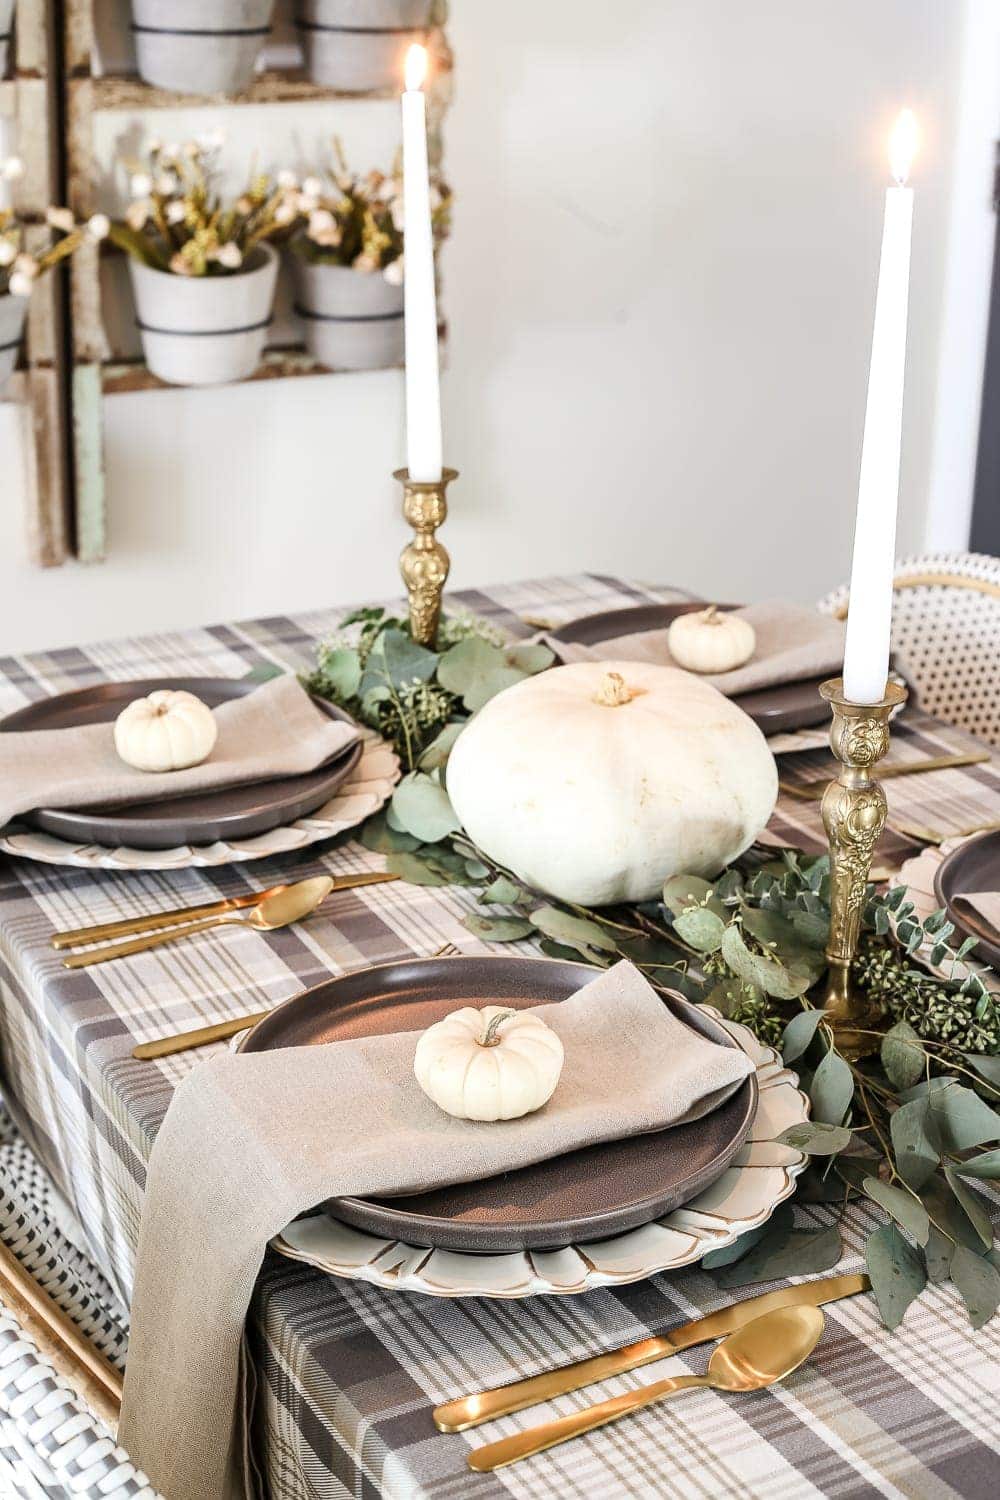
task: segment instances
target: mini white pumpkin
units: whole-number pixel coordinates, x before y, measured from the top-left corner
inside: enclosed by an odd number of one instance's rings
[[[562,1042],[555,1032],[530,1010],[515,1010],[499,1006],[464,1007],[432,1026],[419,1038],[414,1059],[414,1073],[421,1088],[436,1105],[452,1116],[481,1122],[518,1118],[543,1106],[553,1094],[560,1076],[564,1055]]]
[[[756,648],[756,636],[753,626],[745,619],[734,613],[721,612],[712,604],[706,610],[681,614],[671,622],[668,632],[668,646],[675,663],[682,668],[701,674],[717,674],[733,670],[747,663],[752,657]]]
[[[118,754],[127,764],[142,771],[162,772],[187,768],[201,763],[210,755],[217,738],[217,724],[212,711],[194,694],[181,690],[157,690],[146,697],[134,700],[118,715],[114,727],[114,742]]]
[[[491,858],[533,887],[567,901],[589,906],[657,897],[665,879],[674,874],[713,875],[749,846],[766,824],[777,800],[777,767],[760,730],[744,712],[704,680],[674,668],[645,663],[580,662],[550,670],[508,688],[489,701],[459,734],[448,763],[446,789],[469,838]]]

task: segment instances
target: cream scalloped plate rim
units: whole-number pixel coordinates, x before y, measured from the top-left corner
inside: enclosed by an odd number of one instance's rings
[[[167,850],[141,850],[122,846],[78,845],[35,830],[0,837],[0,852],[40,862],[96,870],[158,870],[213,867],[271,857],[307,847],[359,825],[386,803],[401,774],[400,760],[389,744],[372,731],[363,731],[363,752],[354,772],[327,803],[310,815],[251,839],[218,842],[204,846],[186,845]]]
[[[537,1295],[574,1295],[603,1287],[622,1285],[693,1264],[710,1251],[728,1246],[747,1230],[765,1223],[778,1205],[790,1196],[808,1158],[776,1139],[788,1127],[808,1120],[809,1106],[795,1073],[785,1067],[775,1050],[759,1042],[747,1028],[722,1017],[714,1008],[706,1006],[754,1061],[759,1089],[758,1109],[749,1136],[731,1166],[700,1195],[663,1218],[606,1241],[570,1245],[564,1249],[488,1255],[434,1250],[374,1236],[320,1215],[297,1221],[271,1242],[278,1253],[341,1278],[365,1281],[386,1290],[416,1292],[435,1297],[481,1297],[514,1299]]]

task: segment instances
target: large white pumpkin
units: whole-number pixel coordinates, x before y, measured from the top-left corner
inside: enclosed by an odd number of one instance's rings
[[[589,905],[651,899],[673,873],[713,875],[750,845],[771,816],[777,796],[777,768],[760,730],[742,710],[703,680],[677,669],[633,662],[586,662],[559,667],[517,683],[490,700],[458,737],[447,765],[447,788],[456,811],[471,839],[488,855],[531,886],[563,900]]]

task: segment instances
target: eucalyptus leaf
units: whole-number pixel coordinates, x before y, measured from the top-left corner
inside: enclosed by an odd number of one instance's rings
[[[527,674],[507,664],[502,650],[479,637],[469,637],[459,642],[444,653],[437,665],[437,680],[444,688],[462,698],[465,707],[474,712],[503,687],[523,679]]]
[[[950,1152],[966,1150],[976,1146],[1000,1141],[1000,1116],[971,1089],[950,1083],[947,1087],[930,1091],[930,1102],[939,1128],[943,1149]]]
[[[963,1059],[967,1064],[989,1083],[1000,1089],[1000,1056],[975,1054],[966,1054]]]
[[[530,900],[530,894],[522,887],[505,875],[499,875],[483,889],[478,898],[480,903],[489,904],[517,905],[522,904]]]
[[[445,766],[451,750],[459,735],[466,726],[466,721],[453,721],[445,726],[420,754],[417,763],[420,769],[428,772]]]
[[[978,1253],[983,1252],[981,1237],[958,1200],[951,1186],[942,1174],[937,1174],[921,1191],[920,1196],[932,1222],[955,1244],[961,1244]]]
[[[655,969],[676,969],[687,962],[687,957],[681,950],[665,940],[651,937],[622,938],[618,939],[617,948],[619,953],[641,967]],[[676,980],[672,975],[662,974],[663,982],[674,984],[681,977],[678,973]]]
[[[908,1307],[925,1288],[927,1280],[927,1272],[921,1255],[900,1233],[893,1223],[878,1228],[869,1236],[865,1249],[866,1264],[881,1317],[887,1328],[892,1330],[899,1326]]]
[[[474,858],[466,858],[463,860],[465,872],[470,879],[476,883],[480,883],[488,877],[490,873],[489,868],[479,860]]]
[[[991,1180],[1000,1180],[1000,1149],[994,1149],[956,1165],[953,1170],[964,1177],[968,1177]]]
[[[768,1237],[764,1238],[739,1261],[721,1270],[715,1279],[720,1287],[729,1288],[756,1282],[784,1279],[791,1276],[812,1274],[831,1269],[841,1259],[842,1247],[839,1229],[835,1224],[816,1231],[791,1230],[781,1245],[773,1248]]]
[[[924,1249],[928,1278],[931,1283],[937,1284],[947,1280],[950,1276],[951,1263],[955,1248],[955,1242],[942,1233],[933,1222],[930,1227],[927,1243]]]
[[[415,854],[407,852],[388,854],[386,861],[386,872],[395,874],[401,879],[411,884],[422,886],[442,886],[449,883],[448,877],[431,868]]]
[[[738,905],[743,895],[744,883],[740,871],[734,868],[728,868],[715,883],[714,888],[715,898],[724,905]]]
[[[542,906],[531,913],[533,923],[544,935],[564,945],[612,953],[615,949],[614,939],[595,922],[576,917],[552,906]]]
[[[990,1249],[993,1243],[993,1232],[992,1221],[984,1203],[977,1193],[967,1186],[951,1168],[945,1166],[945,1177],[963,1211],[982,1242],[984,1249]]]
[[[819,1009],[808,1009],[794,1016],[785,1027],[782,1038],[781,1049],[783,1060],[787,1063],[791,1063],[804,1054],[810,1045],[823,1018],[823,1011]]]
[[[706,907],[693,907],[673,917],[673,927],[683,941],[700,952],[707,953],[716,952],[721,946],[726,929],[724,921],[713,911]]]
[[[399,831],[389,826],[384,811],[371,816],[363,825],[360,834],[360,840],[364,847],[374,852],[383,853],[408,852],[420,847],[420,840],[410,834]]]
[[[991,1319],[1000,1305],[1000,1273],[990,1261],[959,1244],[954,1253],[951,1264],[951,1277],[965,1303],[973,1328],[978,1329]]]
[[[461,825],[445,789],[424,772],[410,772],[397,786],[392,797],[393,820],[407,832],[427,843],[435,843],[459,829]]]
[[[474,713],[499,693],[521,681],[525,680],[526,674],[513,667],[501,666],[476,681],[463,696],[463,702],[470,712]]]
[[[721,945],[722,955],[731,969],[742,978],[762,989],[768,994],[780,999],[794,999],[804,993],[810,986],[811,981],[806,976],[793,974],[788,968],[772,959],[753,954],[748,949],[737,926],[732,925],[726,928]]]
[[[890,1083],[896,1090],[904,1090],[913,1086],[923,1074],[925,1065],[925,1053],[917,1033],[906,1021],[899,1021],[886,1034],[881,1045],[881,1059]]]
[[[731,1244],[709,1252],[702,1257],[701,1264],[704,1269],[709,1270],[717,1269],[741,1260],[770,1230],[777,1213],[771,1219],[744,1232]],[[790,1209],[787,1216],[786,1236],[792,1225],[792,1217]]]
[[[833,1156],[843,1151],[852,1141],[852,1132],[844,1127],[813,1120],[787,1127],[777,1138],[778,1143],[788,1145],[813,1156]]]
[[[386,629],[379,634],[368,657],[358,690],[362,699],[373,690],[389,688],[395,693],[405,686],[430,680],[437,669],[439,659],[435,653],[420,646],[407,634],[398,629]]]
[[[596,961],[592,950],[584,950],[562,944],[548,938],[542,938],[539,943],[540,950],[549,958],[565,962],[590,964],[596,966]]]
[[[506,648],[505,654],[508,663],[527,675],[534,675],[550,667],[555,659],[555,654],[550,647],[540,643],[521,642]]]
[[[794,911],[789,918],[798,937],[810,947],[823,951],[829,939],[829,918],[822,915],[805,911]]]
[[[935,1119],[931,1110],[929,1101],[925,1098],[912,1101],[903,1105],[893,1113],[890,1122],[890,1132],[899,1173],[910,1188],[917,1192],[930,1180],[940,1161],[940,1140]]]
[[[741,917],[743,929],[765,946],[774,947],[776,957],[788,959],[804,955],[816,958],[815,949],[805,941],[790,918],[776,912],[755,908],[746,908]],[[799,913],[803,917],[809,917],[808,913]]]
[[[469,913],[463,919],[464,925],[476,936],[487,941],[496,942],[518,941],[531,935],[535,930],[534,923],[524,918],[509,916],[487,916],[477,913]]]
[[[323,651],[320,670],[325,685],[329,685],[338,698],[346,701],[355,697],[358,693],[362,675],[361,663],[357,650],[349,647],[340,647]]]
[[[886,1210],[895,1221],[922,1245],[926,1243],[930,1226],[928,1214],[922,1203],[904,1189],[869,1176],[862,1184],[863,1190],[873,1201]]]
[[[816,1069],[809,1090],[813,1119],[832,1125],[838,1125],[842,1123],[854,1096],[854,1080],[850,1068],[840,1055],[833,1051],[828,1051]]]
[[[690,875],[677,875],[669,878],[665,883],[662,890],[663,903],[672,914],[677,915],[692,907],[705,906],[721,918],[726,917],[725,909],[722,903],[715,895],[712,885],[701,877]]]

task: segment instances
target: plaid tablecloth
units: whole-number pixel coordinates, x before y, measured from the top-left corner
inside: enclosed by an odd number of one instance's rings
[[[250,1328],[262,1387],[257,1433],[272,1495],[282,1500],[343,1496],[616,1500],[639,1496],[767,1496],[772,1500],[804,1500],[807,1496],[993,1497],[1000,1487],[1000,1324],[974,1334],[950,1285],[925,1294],[894,1335],[882,1329],[870,1297],[828,1308],[828,1332],[811,1363],[776,1390],[747,1397],[698,1392],[492,1476],[473,1476],[464,1465],[468,1445],[516,1431],[524,1417],[506,1418],[468,1436],[437,1435],[429,1411],[439,1401],[658,1332],[729,1300],[700,1269],[567,1299],[439,1301],[341,1281],[271,1256],[261,1279]],[[420,889],[399,883],[342,894],[305,926],[270,934],[232,929],[107,966],[67,973],[48,941],[51,931],[252,890],[306,874],[379,868],[379,859],[353,843],[213,871],[96,874],[8,859],[0,861],[0,1032],[4,1093],[55,1182],[74,1206],[94,1257],[127,1302],[148,1152],[174,1085],[200,1060],[197,1054],[145,1064],[130,1057],[135,1042],[267,1007],[332,974],[453,943],[465,951],[485,951],[461,924],[472,898],[460,888]],[[241,676],[265,661],[301,669],[342,614],[335,610],[0,660],[0,714],[42,697],[104,679],[197,674]],[[454,595],[451,602],[490,617],[514,636],[531,634],[525,615],[556,621],[645,600],[683,598],[683,591],[648,589],[587,575]],[[931,801],[922,776],[891,784],[892,818],[897,827],[943,823],[942,832],[1000,815],[1000,776],[988,766],[935,775]],[[701,1349],[530,1413],[538,1421],[667,1373],[704,1369],[708,1351]],[[934,754],[968,745],[966,738],[915,713],[894,735],[894,755]],[[822,848],[818,804],[783,795],[772,829],[781,840]],[[845,1222],[845,1269],[854,1269],[875,1211],[855,1205]],[[822,774],[829,755],[816,750],[781,759],[782,777],[803,782]],[[888,834],[876,859],[895,864],[916,845],[900,832]],[[824,1209],[802,1207],[802,1221],[822,1222]]]

